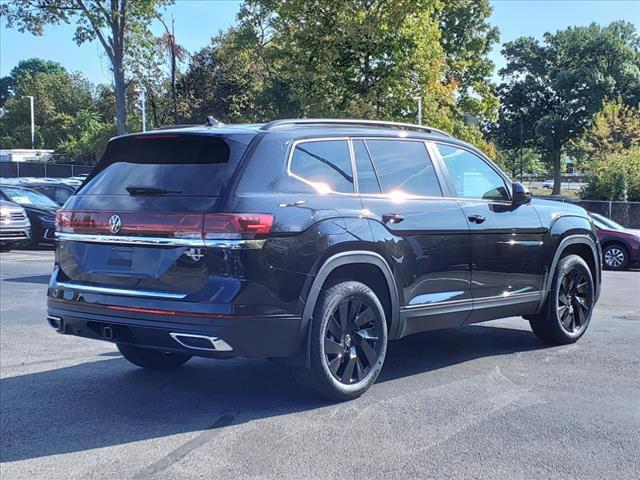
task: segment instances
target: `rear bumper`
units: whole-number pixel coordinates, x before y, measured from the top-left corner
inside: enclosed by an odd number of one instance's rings
[[[192,318],[184,316],[172,316],[168,320],[165,315],[151,316],[146,314],[143,319],[136,315],[116,315],[99,312],[90,312],[74,309],[72,304],[49,299],[48,304],[48,314],[49,324],[61,334],[72,335],[90,339],[101,340],[175,352],[186,353],[190,355],[217,358],[238,356],[266,358],[271,357],[285,358],[294,356],[297,351],[296,344],[300,327],[300,317],[279,315],[248,318],[244,317],[217,319]],[[219,345],[225,344],[231,348],[215,349],[216,342],[200,343],[191,348],[178,341],[175,334],[183,334],[222,340]]]

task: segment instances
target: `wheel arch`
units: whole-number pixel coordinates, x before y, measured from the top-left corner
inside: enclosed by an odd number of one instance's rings
[[[571,235],[564,238],[559,242],[545,278],[540,303],[538,308],[538,312],[543,308],[550,290],[558,263],[564,256],[571,254],[575,254],[583,258],[589,267],[594,281],[595,293],[595,299],[597,300],[600,292],[601,282],[602,257],[598,246],[591,236],[584,234],[578,235]]]
[[[337,253],[327,258],[317,272],[306,298],[302,316],[300,330],[303,341],[301,346],[305,347],[303,352],[305,365],[310,364],[308,355],[309,349],[309,327],[317,301],[325,284],[333,278],[349,278],[361,281],[369,286],[378,294],[380,293],[380,285],[371,285],[364,279],[358,276],[358,266],[362,266],[364,271],[369,268],[376,268],[384,280],[386,288],[389,318],[387,319],[389,339],[393,339],[399,327],[399,320],[400,302],[396,282],[390,266],[380,254],[370,251],[360,250]],[[355,270],[355,278],[347,276],[349,270]],[[386,299],[380,299],[384,306]]]

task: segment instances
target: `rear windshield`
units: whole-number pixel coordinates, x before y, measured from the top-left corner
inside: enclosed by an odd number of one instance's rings
[[[129,195],[127,188],[136,187],[162,189],[166,191],[165,195],[194,196],[220,196],[236,167],[247,146],[232,140],[219,137],[191,135],[143,135],[136,137],[128,137],[111,141],[106,152],[79,193],[81,195]]]

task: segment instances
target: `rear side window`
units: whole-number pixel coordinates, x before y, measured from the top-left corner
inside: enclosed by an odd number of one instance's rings
[[[372,164],[371,160],[365,145],[364,140],[354,140],[353,143],[356,167],[358,177],[359,193],[380,193],[380,188],[375,171]]]
[[[423,142],[400,140],[366,140],[383,192],[387,193],[394,192],[402,192],[408,194],[423,196],[441,196],[442,192],[433,165]]]
[[[228,182],[246,146],[234,141],[218,137],[199,135],[159,135],[129,137],[112,141],[86,184],[78,194],[85,195],[128,195],[127,187],[152,187],[166,190],[168,195],[191,196],[219,196]]]
[[[443,144],[436,144],[455,187],[457,196],[468,198],[496,200],[509,200],[509,195],[503,178],[488,164],[478,156],[466,150]]]
[[[354,189],[353,178],[349,148],[346,140],[326,140],[305,142],[297,144],[293,152],[290,165],[291,173],[307,181],[317,184],[319,189],[345,193],[353,193]]]

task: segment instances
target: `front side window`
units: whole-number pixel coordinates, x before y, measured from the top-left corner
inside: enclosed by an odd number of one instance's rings
[[[488,164],[478,156],[466,150],[448,145],[442,144],[436,144],[442,158],[452,180],[456,191],[456,195],[460,197],[493,200],[509,200],[509,195],[503,178]]]
[[[349,147],[347,140],[323,140],[299,143],[294,149],[290,166],[291,173],[313,183],[321,191],[329,191],[345,193],[354,193],[354,184]]]
[[[423,142],[402,140],[365,140],[372,158],[383,193],[396,192],[421,196],[442,196],[442,191],[434,167]]]

